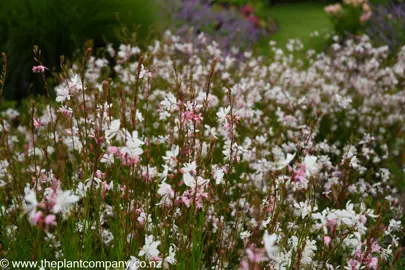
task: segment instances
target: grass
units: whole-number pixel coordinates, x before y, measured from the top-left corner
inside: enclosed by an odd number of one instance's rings
[[[304,3],[281,4],[270,7],[263,7],[260,11],[260,16],[275,18],[280,28],[276,34],[265,38],[258,43],[257,48],[263,53],[267,50],[269,41],[273,40],[277,42],[279,46],[284,47],[287,43],[289,39],[299,38],[304,42],[305,48],[310,47],[314,49],[319,49],[323,48],[325,41],[322,34],[324,34],[332,30],[332,25],[327,15],[324,10],[325,3],[319,3],[308,2]],[[319,31],[321,37],[316,38],[314,37],[310,37],[310,34],[315,31]]]

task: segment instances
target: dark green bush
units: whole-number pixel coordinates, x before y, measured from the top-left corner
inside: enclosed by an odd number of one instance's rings
[[[70,59],[77,49],[82,49],[85,40],[92,40],[95,46],[103,46],[107,42],[117,42],[118,34],[121,25],[130,28],[139,26],[138,35],[141,39],[147,37],[150,29],[156,18],[155,10],[151,0],[25,0],[15,0],[11,1],[0,1],[0,51],[6,52],[8,57],[8,74],[3,96],[7,99],[20,99],[25,97],[30,93],[40,93],[42,87],[36,87],[35,76],[31,70],[34,63],[32,49],[34,45],[38,45],[42,52],[41,59],[45,65],[51,70],[59,68],[59,58],[61,54]]]

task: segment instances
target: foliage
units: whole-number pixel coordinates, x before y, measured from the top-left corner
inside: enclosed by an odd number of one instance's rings
[[[347,36],[347,34],[360,34],[364,28],[364,24],[370,17],[372,13],[369,5],[367,0],[344,0],[342,5],[339,3],[331,5],[325,7],[325,10],[329,15],[333,24],[334,24],[334,29],[337,34],[341,36]]]
[[[278,46],[282,47],[286,46],[290,39],[300,39],[304,44],[304,46],[319,51],[325,50],[326,45],[326,41],[323,37],[328,34],[333,30],[332,25],[327,15],[323,9],[325,4],[321,3],[307,2],[309,3],[295,3],[271,6],[270,8],[266,7],[259,11],[260,17],[269,17],[274,18],[279,26],[279,31],[272,35],[262,39],[259,43],[260,53],[265,54],[269,53],[268,44],[270,40],[276,41]]]
[[[59,64],[60,54],[70,59],[74,54],[75,50],[82,47],[86,40],[92,40],[95,47],[105,46],[106,42],[113,42],[118,40],[118,34],[120,30],[120,25],[131,28],[135,25],[141,26],[139,30],[139,41],[148,36],[150,27],[154,20],[152,1],[144,0],[133,1],[129,0],[107,0],[103,1],[91,0],[60,0],[56,1],[46,0],[20,0],[16,1],[0,1],[0,51],[6,52],[8,56],[9,73],[4,92],[4,97],[8,99],[20,99],[25,97],[30,93],[40,93],[38,82],[32,75],[31,69],[33,64],[32,50],[26,49],[38,44],[43,50],[42,58],[45,65],[52,70],[60,71]]]
[[[389,46],[392,51],[397,52],[405,43],[405,3],[401,2],[394,1],[390,1],[387,3],[379,3],[372,5],[372,9],[373,13],[370,19],[367,24],[365,31],[373,40],[376,44],[381,45],[385,45]]]

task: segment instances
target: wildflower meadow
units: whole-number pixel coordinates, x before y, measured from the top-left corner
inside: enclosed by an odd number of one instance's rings
[[[325,50],[319,51],[306,47],[299,39],[291,39],[285,47],[270,40],[265,56],[250,49],[227,45],[226,49],[203,32],[186,37],[169,30],[140,47],[135,40],[120,44],[109,44],[97,51],[89,47],[71,61],[60,57],[60,71],[51,70],[42,60],[43,51],[37,46],[33,47],[32,73],[40,82],[45,94],[25,99],[18,108],[0,99],[0,257],[12,261],[125,261],[129,265],[110,269],[323,269],[405,269],[403,226],[405,143],[405,45],[394,57],[389,45],[375,45],[371,37],[362,34],[342,38],[330,35],[331,42]],[[2,53],[0,90],[7,80],[7,53]],[[49,78],[55,78],[56,84],[51,86]],[[135,262],[147,262],[142,268]]]

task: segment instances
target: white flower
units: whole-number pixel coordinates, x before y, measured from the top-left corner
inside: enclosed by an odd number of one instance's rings
[[[294,203],[294,208],[295,206],[297,215],[301,215],[302,218],[304,218],[310,214],[311,212],[315,212],[318,208],[315,206],[313,209],[309,201],[304,201],[306,202]]]
[[[216,113],[219,122],[222,123],[225,121],[226,117],[230,111],[230,106],[229,106],[225,108],[222,108],[222,107],[218,110],[220,111]]]
[[[145,243],[138,255],[139,256],[145,256],[146,261],[147,260],[150,260],[155,257],[158,257],[159,255],[159,250],[156,248],[160,245],[160,241],[153,241],[153,235],[148,235],[150,236],[145,237]]]
[[[121,153],[125,155],[126,153],[129,157],[133,158],[137,157],[143,153],[143,151],[141,147],[144,143],[142,140],[138,139],[138,132],[133,130],[132,135],[127,131],[126,132],[126,146],[122,147],[120,150]]]
[[[31,190],[27,191],[24,198],[24,202],[25,202],[23,207],[24,209],[24,213],[28,213],[31,215],[35,212],[38,204],[35,191]]]
[[[217,186],[218,185],[224,182],[223,179],[224,175],[224,171],[221,169],[216,168],[214,171],[214,178],[216,182]]]
[[[293,154],[287,153],[287,155],[286,159],[282,160],[277,162],[277,165],[276,170],[280,170],[287,166],[295,157],[296,153]]]
[[[69,191],[64,191],[60,190],[56,192],[56,196],[55,203],[52,209],[52,212],[55,213],[64,212],[68,211],[72,204],[76,203],[79,199],[79,197],[75,195],[72,194],[72,191],[68,190]]]
[[[166,156],[163,156],[163,158],[165,161],[176,160],[177,155],[178,157],[179,151],[179,146],[177,145],[173,145],[171,149],[172,150],[166,151]]]
[[[169,248],[169,255],[163,260],[166,262],[173,265],[173,264],[177,264],[175,263],[177,262],[175,258],[176,252],[176,247],[173,243]]]
[[[163,197],[158,205],[164,204],[167,205],[171,205],[172,203],[171,198],[175,197],[174,196],[174,192],[171,186],[165,182],[163,182],[159,185],[158,194]]]
[[[69,82],[69,86],[70,88],[76,90],[74,91],[82,90],[83,86],[82,88],[82,82],[80,76],[77,74],[75,74],[71,79]]]
[[[2,115],[8,117],[9,119],[13,119],[18,117],[20,114],[19,112],[11,108],[8,108],[6,111],[2,112]]]
[[[70,100],[71,98],[69,89],[66,85],[62,84],[56,87],[55,86],[56,95],[57,93],[56,101],[59,102],[65,102],[66,100]]]
[[[186,173],[183,175],[183,179],[186,186],[193,188],[200,187],[204,186],[209,183],[209,180],[203,178],[199,176],[196,178],[191,175],[192,174]]]
[[[105,163],[109,165],[113,164],[114,162],[114,154],[110,153],[106,153],[108,152],[104,153],[100,161],[101,163]]]
[[[105,137],[108,142],[116,136],[119,131],[120,127],[120,120],[118,119],[114,120],[113,120],[108,128],[105,132]]]
[[[307,155],[304,160],[304,164],[308,175],[311,174],[316,174],[318,172],[319,168],[318,164],[316,163],[317,159],[317,157],[315,156]]]
[[[114,240],[114,236],[113,236],[112,232],[106,229],[105,228],[102,232],[102,239],[103,241],[106,245],[110,244],[111,241]]]
[[[275,245],[277,240],[277,235],[275,234],[271,234],[270,236],[266,230],[265,233],[263,237],[264,245],[265,245],[265,249],[269,258],[273,260],[277,261],[278,247]]]
[[[195,173],[197,168],[196,163],[194,160],[193,162],[189,163],[184,163],[185,167],[182,168],[182,171],[185,173]]]
[[[161,108],[166,111],[170,112],[174,112],[177,108],[177,101],[175,97],[172,93],[169,93],[164,99],[164,100],[160,102]]]
[[[160,180],[165,181],[167,178],[169,171],[169,166],[165,165],[163,165],[164,170],[163,172],[158,174],[160,179]]]
[[[253,234],[249,231],[244,231],[240,233],[240,238],[243,240],[247,239]]]
[[[136,118],[139,122],[143,122],[144,120],[142,113],[138,110],[136,112]]]

